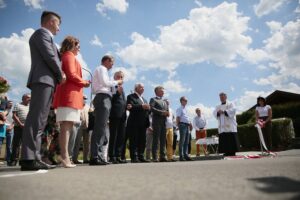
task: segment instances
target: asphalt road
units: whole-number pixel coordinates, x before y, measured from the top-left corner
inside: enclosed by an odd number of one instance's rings
[[[72,169],[58,168],[50,171],[30,172],[22,172],[16,167],[14,168],[0,167],[0,199],[6,200],[71,199],[91,200],[112,199],[132,199],[136,200],[143,199],[180,199],[184,200],[189,199],[220,199],[224,200],[231,199],[247,199],[251,200],[262,199],[300,199],[300,150],[290,150],[278,153],[278,157],[270,158],[235,160],[207,160],[187,162],[163,163],[131,164],[123,164],[103,166],[94,166],[82,165]]]

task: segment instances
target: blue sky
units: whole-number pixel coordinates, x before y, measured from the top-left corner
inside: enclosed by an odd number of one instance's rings
[[[185,95],[188,99],[190,116],[194,115],[195,108],[200,107],[209,120],[208,127],[216,127],[216,122],[212,115],[213,108],[219,103],[218,93],[224,90],[228,95],[228,99],[234,102],[240,113],[255,104],[258,95],[266,96],[276,90],[282,90],[300,93],[300,9],[299,0],[254,0],[250,1],[190,0],[138,0],[91,0],[87,1],[73,0],[0,0],[0,60],[1,76],[5,76],[13,86],[8,94],[9,98],[19,102],[22,94],[29,91],[25,86],[30,66],[30,54],[28,41],[32,33],[39,27],[40,17],[43,10],[51,10],[60,14],[62,18],[61,30],[55,38],[55,42],[59,45],[67,34],[80,38],[81,53],[78,58],[84,67],[92,71],[99,65],[101,58],[104,54],[112,54],[116,59],[113,70],[122,69],[126,75],[125,90],[128,95],[136,82],[142,82],[146,86],[144,95],[148,100],[154,95],[153,88],[158,85],[163,85],[166,90],[166,96],[171,102],[171,107],[175,110],[179,105],[179,98]],[[90,90],[85,90],[85,94],[89,95]]]

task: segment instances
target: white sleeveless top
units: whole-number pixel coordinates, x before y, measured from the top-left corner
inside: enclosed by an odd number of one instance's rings
[[[256,109],[258,111],[259,117],[268,117],[268,112],[270,108],[271,110],[271,106],[270,105],[266,105],[266,106],[261,107],[263,106],[257,106]]]

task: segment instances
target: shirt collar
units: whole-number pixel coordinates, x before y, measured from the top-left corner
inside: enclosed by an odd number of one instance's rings
[[[142,96],[136,92],[134,93],[140,98],[142,98]]]
[[[51,31],[44,27],[40,27],[47,32],[48,32],[52,39],[54,38],[54,36]]]
[[[161,100],[163,98],[161,97],[156,96],[156,98]]]

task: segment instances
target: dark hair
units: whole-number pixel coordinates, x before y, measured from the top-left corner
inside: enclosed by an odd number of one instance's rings
[[[101,61],[102,65],[106,60],[110,60],[110,61],[114,59],[113,56],[109,55],[106,55],[102,57]]]
[[[27,97],[31,97],[31,94],[29,93],[25,93],[24,95],[23,93],[22,100],[23,100]]]
[[[156,87],[155,87],[154,91],[156,94],[158,90],[163,89],[165,88],[162,86],[158,86]]]
[[[187,101],[186,97],[184,96],[183,95],[180,99],[180,102],[185,101]]]
[[[57,17],[59,19],[59,23],[61,23],[61,18],[57,13],[50,11],[43,11],[42,15],[41,16],[41,23],[42,25],[47,22],[54,17]]]
[[[260,100],[262,100],[264,104],[265,107],[266,105],[266,99],[263,97],[259,96],[257,99],[257,106],[260,106],[259,101]]]
[[[64,52],[73,50],[79,43],[79,40],[76,38],[72,36],[67,36],[63,41],[61,45],[60,53],[64,53]]]

